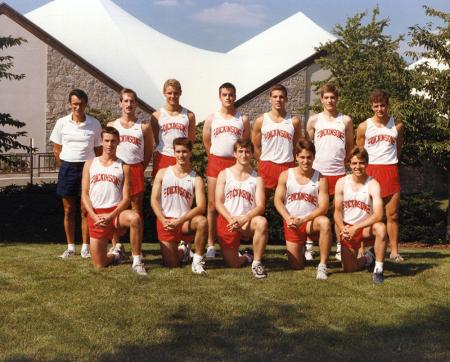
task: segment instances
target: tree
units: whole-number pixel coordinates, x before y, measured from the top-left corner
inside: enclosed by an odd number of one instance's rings
[[[429,22],[424,26],[415,25],[409,28],[411,39],[410,45],[423,48],[421,52],[408,52],[415,59],[421,59],[411,70],[415,90],[414,97],[418,103],[424,104],[415,115],[417,125],[425,124],[429,127],[427,137],[417,141],[417,151],[422,160],[429,161],[447,171],[450,177],[449,163],[450,151],[450,132],[449,127],[450,103],[450,14],[424,6],[425,12],[428,16],[436,18],[442,21],[443,25],[434,27],[433,23]],[[450,240],[450,209],[447,213],[447,240]],[[450,188],[447,196],[450,202]]]

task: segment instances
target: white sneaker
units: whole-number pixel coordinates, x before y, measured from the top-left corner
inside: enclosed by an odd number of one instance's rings
[[[181,261],[182,263],[186,263],[190,261],[191,259],[191,245],[182,241],[180,241],[180,243],[178,247],[178,250],[182,250],[183,252],[183,257]]]
[[[336,243],[336,250],[335,259],[339,261],[341,261],[341,244],[338,240]]]
[[[264,268],[262,264],[257,264],[259,265],[252,266],[252,272],[255,278],[258,279],[262,279],[267,277],[267,273]]]
[[[81,254],[80,252],[81,258],[86,259],[87,259],[91,258],[91,254],[89,249],[85,250],[81,250]]]
[[[336,252],[335,257],[336,260],[341,261],[341,252]]]
[[[215,247],[213,246],[208,246],[206,253],[206,258],[208,259],[212,259],[216,257]]]
[[[67,259],[71,258],[75,256],[75,251],[67,249],[62,253],[64,254],[59,255],[58,258],[65,259]]]
[[[142,276],[146,276],[149,274],[146,271],[143,263],[139,263],[132,266],[132,271],[137,274]]]
[[[321,280],[327,280],[328,276],[327,275],[327,267],[325,265],[319,264],[317,268],[317,272],[316,279]]]
[[[314,259],[314,253],[311,249],[311,252],[310,250],[306,250],[305,253],[305,259],[308,261],[310,261]]]
[[[207,274],[205,267],[205,262],[203,258],[202,260],[196,263],[192,262],[192,272],[195,274],[203,275]]]

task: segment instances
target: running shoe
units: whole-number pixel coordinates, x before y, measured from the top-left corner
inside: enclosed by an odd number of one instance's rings
[[[58,258],[65,259],[67,259],[71,258],[75,256],[75,251],[67,249],[62,253],[64,254],[59,255]]]
[[[380,272],[374,272],[372,276],[373,282],[375,284],[380,284],[384,282],[384,275],[382,271]]]
[[[267,277],[267,274],[262,264],[259,264],[255,266],[252,266],[252,272],[255,278],[258,279],[262,279]]]
[[[206,256],[207,259],[212,259],[216,257],[216,254],[215,247],[211,245],[207,247]]]
[[[312,261],[314,258],[314,252],[311,250],[306,250],[305,253],[305,260],[310,261]]]
[[[250,248],[246,248],[242,253],[238,253],[241,255],[246,257],[247,258],[247,262],[250,264],[252,263],[254,258],[253,256],[253,252]]]
[[[205,267],[205,262],[204,257],[203,259],[196,263],[192,262],[192,272],[195,274],[203,275],[207,274]]]
[[[178,250],[182,250],[183,252],[183,256],[181,261],[182,263],[186,263],[190,261],[191,259],[191,245],[183,241],[180,241],[180,243],[178,247]]]
[[[137,274],[142,276],[146,276],[148,275],[143,263],[139,263],[132,266],[132,271]]]
[[[404,261],[404,258],[399,254],[396,255],[390,254],[390,260],[396,263],[399,263]]]
[[[317,268],[317,272],[316,279],[321,280],[327,280],[328,278],[327,273],[327,269],[326,265],[320,264],[319,264]]]
[[[80,252],[81,258],[86,259],[87,259],[91,258],[91,254],[89,249],[85,249],[87,250],[81,250],[81,254]]]

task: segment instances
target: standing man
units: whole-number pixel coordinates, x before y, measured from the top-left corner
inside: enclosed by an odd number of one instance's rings
[[[326,84],[320,88],[320,100],[322,104],[323,111],[310,117],[307,123],[307,133],[310,139],[313,140],[316,150],[316,156],[314,161],[313,168],[325,176],[328,182],[328,195],[334,196],[336,183],[338,179],[346,175],[345,162],[353,147],[353,123],[350,117],[342,114],[337,111],[337,104],[339,95],[336,87],[332,84]],[[340,253],[341,245],[337,240],[336,259],[340,260]],[[309,258],[308,252],[304,255]],[[313,249],[311,244],[309,249]]]
[[[400,182],[398,170],[398,162],[403,144],[404,125],[389,115],[388,111],[389,105],[389,95],[385,92],[381,90],[374,90],[370,96],[371,107],[374,113],[372,117],[363,122],[358,126],[356,144],[361,147],[365,147],[369,156],[369,165],[367,169],[367,174],[371,176],[379,182],[381,189],[381,195],[385,206],[387,222],[387,231],[391,248],[390,259],[396,262],[403,262],[403,257],[399,254],[398,243],[398,212],[400,201]]]
[[[167,167],[176,163],[176,159],[174,155],[173,144],[173,139],[181,137],[187,137],[195,144],[195,114],[180,105],[180,97],[182,93],[181,85],[179,81],[175,79],[168,79],[163,86],[163,93],[166,100],[164,106],[152,114],[151,124],[156,147],[153,159],[153,166],[152,175],[154,178],[159,169]]]
[[[217,179],[215,200],[218,213],[217,222],[217,234],[225,263],[228,267],[237,268],[247,263],[252,263],[252,272],[255,278],[260,279],[268,276],[262,264],[262,259],[268,239],[268,224],[266,219],[262,216],[265,208],[265,197],[263,181],[252,168],[250,163],[253,152],[253,144],[248,140],[239,139],[234,146],[235,165],[220,172]],[[249,240],[251,237],[253,241],[253,257],[248,252],[243,255],[239,254],[240,239]]]
[[[153,135],[151,129],[150,123],[143,123],[136,118],[137,100],[137,94],[131,89],[123,88],[120,93],[120,100],[119,104],[122,113],[121,117],[113,122],[109,122],[107,126],[116,128],[120,135],[120,142],[117,148],[117,156],[125,163],[129,166],[131,178],[130,191],[131,209],[137,212],[143,221],[143,211],[142,206],[144,190],[144,173],[151,159],[153,148]],[[120,245],[116,245],[120,240],[116,234],[113,241],[114,246],[122,247]]]
[[[191,167],[192,141],[185,137],[174,139],[173,144],[176,164],[159,170],[154,180],[151,197],[151,206],[157,218],[157,230],[164,264],[170,268],[180,266],[181,262],[190,254],[190,247],[184,242],[194,239],[195,249],[192,265],[192,272],[196,274],[206,274],[204,256],[208,228],[207,221],[204,215],[206,204],[203,179],[194,172]],[[195,197],[196,206],[191,208]]]
[[[335,198],[334,219],[339,232],[342,246],[342,265],[345,272],[353,272],[375,265],[373,272],[373,282],[378,284],[384,282],[383,264],[386,247],[385,237],[386,233],[386,226],[382,223],[383,213],[383,202],[380,195],[380,184],[366,173],[369,157],[367,151],[361,147],[355,147],[352,151],[350,161],[351,174],[338,180],[335,190]],[[368,251],[365,255],[359,256],[358,252],[362,242],[366,245],[374,245],[374,256],[372,251]]]
[[[274,203],[277,210],[284,219],[284,229],[289,266],[293,269],[304,269],[304,263],[303,248],[308,236],[319,241],[320,253],[320,262],[317,269],[317,280],[327,280],[327,264],[332,237],[330,220],[325,216],[328,210],[328,201],[329,203],[327,180],[317,171],[312,168],[315,152],[315,148],[313,143],[307,140],[302,140],[295,146],[296,158],[298,166],[283,172],[280,176],[274,199]]]
[[[286,111],[287,95],[287,90],[281,83],[271,87],[269,99],[271,104],[271,110],[257,118],[253,126],[252,135],[252,139],[255,149],[255,157],[258,161],[258,174],[263,178],[267,201],[277,186],[280,173],[294,166],[294,154],[293,145],[297,143],[301,136],[301,128],[300,121],[296,116],[291,117]]]
[[[81,182],[84,163],[88,160],[92,159],[97,155],[101,154],[101,126],[98,120],[85,114],[85,112],[88,102],[88,96],[82,89],[74,89],[69,94],[69,101],[71,109],[70,114],[57,120],[54,128],[51,134],[50,139],[54,144],[53,150],[57,165],[59,169],[57,187],[57,194],[62,197],[64,212],[64,228],[68,245],[66,250],[58,257],[65,259],[75,256],[75,215],[77,207],[78,199],[81,195]],[[82,203],[81,206],[81,217],[82,239],[83,243],[81,251],[82,258],[90,258],[88,229],[86,221],[86,211]]]
[[[114,250],[107,254],[108,241],[112,239],[114,232],[123,233],[125,228],[130,228],[130,239],[133,258],[132,271],[140,275],[147,276],[142,260],[141,251],[141,235],[142,223],[139,214],[132,210],[127,210],[130,202],[129,194],[130,182],[130,170],[128,165],[124,164],[116,155],[116,149],[119,142],[119,133],[114,127],[106,127],[102,132],[102,140],[103,152],[100,156],[86,162],[83,171],[83,177],[82,200],[87,212],[93,264],[95,268],[103,268],[114,262],[120,261],[122,255],[120,251]]]
[[[215,258],[215,253],[214,244],[216,236],[216,222],[217,214],[215,206],[215,193],[217,178],[218,174],[225,168],[233,166],[236,162],[233,149],[235,142],[240,138],[247,140],[250,136],[250,126],[247,116],[243,115],[235,109],[236,89],[234,85],[230,83],[224,83],[219,88],[219,97],[221,104],[220,110],[212,114],[205,120],[203,128],[203,142],[208,158],[208,165],[206,173],[207,178],[208,200],[208,209],[207,213],[208,221],[208,246],[206,254],[206,258]]]

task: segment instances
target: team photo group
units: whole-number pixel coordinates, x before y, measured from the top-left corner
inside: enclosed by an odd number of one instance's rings
[[[268,221],[264,215],[267,204],[273,199],[274,207],[282,218],[288,266],[293,269],[304,269],[305,260],[313,260],[312,242],[318,242],[320,259],[317,269],[317,280],[328,279],[327,265],[332,243],[336,240],[336,258],[341,262],[344,273],[367,269],[372,273],[373,283],[384,282],[383,266],[387,245],[390,249],[389,258],[395,262],[404,261],[398,250],[398,213],[400,198],[398,162],[403,141],[403,124],[389,115],[389,95],[381,90],[373,90],[368,98],[373,114],[358,125],[355,136],[352,118],[337,111],[338,89],[332,84],[325,84],[320,90],[321,112],[310,117],[304,126],[299,118],[287,112],[288,93],[284,85],[274,85],[267,94],[269,102],[267,112],[252,120],[235,108],[236,90],[232,83],[224,83],[217,89],[221,107],[205,119],[203,125],[203,146],[208,157],[206,175],[199,175],[192,169],[191,161],[196,125],[195,115],[179,103],[182,92],[180,81],[169,79],[163,85],[164,105],[152,114],[151,119],[141,120],[137,118],[138,97],[132,89],[123,89],[118,97],[122,116],[102,129],[99,121],[87,114],[88,96],[83,90],[73,89],[68,96],[71,113],[57,121],[50,137],[59,169],[57,193],[62,199],[64,211],[64,226],[68,247],[59,258],[68,259],[75,256],[75,221],[81,195],[82,258],[91,258],[95,269],[124,261],[127,257],[120,239],[129,228],[132,260],[132,271],[140,275],[147,275],[142,253],[143,225],[148,221],[143,216],[143,203],[149,201],[156,218],[156,228],[163,264],[170,268],[192,261],[192,273],[206,274],[207,260],[215,257],[219,246],[225,266],[235,268],[250,265],[253,276],[258,279],[267,278],[267,272],[263,264],[268,237]],[[144,171],[152,162],[152,186],[150,200],[144,200]],[[242,241],[249,241],[253,247],[241,250]]]

